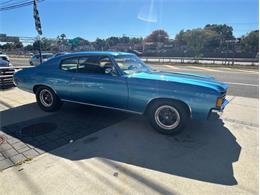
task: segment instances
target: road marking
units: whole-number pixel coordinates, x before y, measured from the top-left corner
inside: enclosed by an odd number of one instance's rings
[[[257,71],[250,70],[246,70],[233,68],[223,67],[218,68],[223,71],[228,71],[229,74],[230,72],[233,73],[242,73],[240,72],[244,73],[242,72],[247,73],[259,74],[259,71],[255,70]]]
[[[183,67],[179,67],[167,65],[164,65],[167,67],[173,69],[181,69],[186,70],[199,71],[203,70],[204,71],[213,72],[217,72],[234,73],[244,73],[259,74],[259,72],[257,71],[248,70],[244,70],[229,68],[219,67],[218,70],[210,68],[203,67],[191,66]],[[193,69],[195,70],[192,70]]]
[[[257,71],[243,70],[239,69],[241,70],[237,69],[233,69],[236,71],[241,72],[250,73],[259,74],[259,72]]]
[[[201,67],[193,66],[188,66],[195,69],[197,69],[207,71],[216,72],[220,72],[222,71],[212,69],[210,68]]]
[[[171,65],[164,65],[167,67],[171,69],[180,69],[176,67]]]
[[[233,85],[239,85],[246,86],[259,87],[259,85],[252,84],[244,83],[239,83],[229,82],[225,82],[225,83]]]

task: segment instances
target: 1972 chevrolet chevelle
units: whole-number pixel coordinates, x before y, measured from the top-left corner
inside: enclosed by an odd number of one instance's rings
[[[14,75],[14,82],[18,88],[28,91],[33,92],[41,109],[45,111],[55,111],[60,108],[63,101],[72,102],[115,109],[146,115],[155,129],[164,134],[174,134],[180,132],[188,122],[189,119],[206,119],[213,110],[222,111],[228,102],[225,98],[228,86],[221,82],[216,81],[214,78],[210,77],[182,73],[162,72],[153,70],[148,66],[134,54],[118,52],[81,52],[63,55],[53,58],[35,67],[21,70]]]

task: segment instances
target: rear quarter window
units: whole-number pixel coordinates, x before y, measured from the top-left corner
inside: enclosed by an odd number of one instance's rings
[[[61,61],[60,65],[60,69],[66,71],[72,72],[76,72],[77,70],[78,58],[68,58],[70,59],[65,59]]]

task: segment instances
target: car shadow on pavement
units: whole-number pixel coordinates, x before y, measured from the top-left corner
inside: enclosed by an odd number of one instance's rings
[[[60,157],[72,160],[81,160],[95,157],[100,158],[102,162],[118,168],[122,172],[130,175],[130,172],[120,167],[120,165],[113,165],[114,161],[121,162],[157,171],[169,174],[212,183],[227,185],[236,185],[237,182],[234,176],[232,164],[239,159],[241,148],[236,139],[220,118],[216,114],[213,119],[205,122],[198,122],[194,121],[189,124],[183,133],[175,136],[165,136],[154,131],[143,117],[132,115],[117,111],[80,105],[67,104],[58,112],[44,116],[5,126],[1,129],[7,140],[5,144],[0,145],[0,154],[12,161],[13,157],[18,155],[21,157],[33,157],[48,152]],[[23,112],[26,113],[29,108],[34,112],[39,112],[38,108],[34,103],[0,112],[3,120],[5,115],[10,116],[19,110],[19,117],[23,117]],[[135,178],[141,180],[141,175],[133,174]],[[7,152],[13,149],[13,152]]]

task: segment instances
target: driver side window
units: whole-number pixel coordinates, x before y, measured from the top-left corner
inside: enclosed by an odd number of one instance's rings
[[[78,69],[77,73],[81,73],[98,74],[108,74],[113,75],[113,71],[114,67],[112,62],[109,57],[103,56],[85,56],[79,58]],[[111,69],[112,71],[110,72],[109,70]]]

